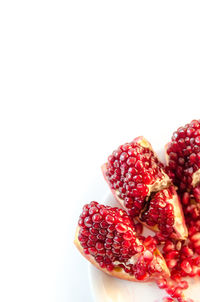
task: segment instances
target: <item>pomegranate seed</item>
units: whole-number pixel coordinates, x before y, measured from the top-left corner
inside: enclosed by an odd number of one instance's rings
[[[99,214],[94,214],[92,217],[92,221],[96,223],[98,223],[102,220],[102,216]]]
[[[135,241],[136,238],[130,230],[126,232],[123,236],[123,237],[125,240],[129,240],[134,239]]]
[[[182,249],[182,254],[186,257],[192,257],[193,255],[194,254],[192,249],[187,246],[184,246]]]
[[[158,287],[161,289],[165,289],[167,287],[167,283],[166,279],[158,279],[157,282]]]
[[[107,223],[112,225],[114,221],[115,220],[113,216],[109,215],[107,215],[106,218],[105,218]]]
[[[181,263],[181,266],[182,270],[188,274],[191,273],[192,269],[191,265],[190,265],[189,261],[185,260],[184,259]]]
[[[127,231],[127,227],[121,223],[118,223],[116,226],[116,228],[117,232],[121,233],[125,233]]]
[[[199,241],[200,239],[200,232],[195,233],[191,238],[190,237],[191,241],[195,242],[193,241]]]

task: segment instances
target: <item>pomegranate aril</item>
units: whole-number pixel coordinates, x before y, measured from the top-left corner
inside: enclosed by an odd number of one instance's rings
[[[167,287],[167,283],[166,279],[158,279],[157,282],[158,287],[161,289],[165,289]]]
[[[192,235],[190,239],[192,240],[190,241],[196,242],[194,241],[199,241],[200,239],[200,232],[195,233],[193,236]]]
[[[113,224],[115,220],[113,216],[109,215],[108,214],[105,218],[105,219],[107,223],[112,225]]]
[[[190,274],[192,272],[192,268],[188,260],[183,260],[181,263],[181,267],[184,272],[188,274]]]
[[[120,233],[125,233],[127,231],[127,227],[123,224],[122,223],[118,223],[115,228],[116,228],[116,231]]]
[[[97,213],[98,214],[94,214],[92,217],[92,220],[93,222],[98,223],[102,221],[102,216],[101,215]]]
[[[87,227],[91,227],[92,225],[92,221],[90,217],[86,217],[84,220],[84,225]]]
[[[96,247],[97,250],[100,251],[98,250],[103,250],[104,248],[104,244],[101,242],[97,242],[95,247]]]
[[[93,255],[96,255],[97,253],[97,252],[96,248],[92,247],[88,249],[89,253]]]
[[[129,230],[129,232],[128,230],[125,234],[124,232],[123,238],[126,240],[131,240],[135,241],[136,237],[134,236],[133,232]]]
[[[186,289],[189,287],[188,282],[184,280],[180,282],[179,285],[180,288],[185,290]]]
[[[176,259],[167,259],[166,261],[168,268],[172,269],[173,268],[177,265],[178,260]]]

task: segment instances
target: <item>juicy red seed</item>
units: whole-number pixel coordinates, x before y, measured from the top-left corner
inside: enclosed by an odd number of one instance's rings
[[[84,220],[84,225],[87,227],[91,227],[92,225],[92,221],[90,217],[86,217]]]
[[[120,233],[125,233],[127,231],[127,227],[123,224],[122,223],[118,223],[116,226],[116,230]]]
[[[115,267],[111,264],[107,265],[106,267],[108,271],[112,271],[114,268]]]
[[[96,223],[98,223],[102,221],[102,216],[99,214],[94,214],[92,217],[92,221]]]
[[[90,254],[87,248],[84,248],[83,250],[85,254]]]
[[[182,203],[185,205],[187,205],[189,202],[190,198],[190,194],[187,192],[186,191],[183,195],[182,199]]]
[[[149,190],[146,185],[140,183],[138,184],[137,185],[137,189],[139,193],[143,196],[146,196]]]
[[[130,230],[126,232],[123,236],[124,239],[127,240],[134,240],[135,242],[136,237],[134,236],[132,230],[131,232]]]
[[[182,249],[182,254],[187,257],[192,257],[193,255],[194,254],[192,249],[187,246],[184,246]]]
[[[97,252],[96,248],[92,247],[88,249],[89,253],[93,255],[96,255],[97,253]]]
[[[107,233],[106,229],[101,229],[100,228],[99,233],[104,236],[108,234]]]
[[[179,252],[175,250],[173,251],[168,252],[165,256],[166,259],[172,259],[177,258],[177,257],[179,254]]]
[[[172,269],[173,268],[177,265],[178,260],[176,259],[168,259],[170,260],[166,260],[166,261],[168,268]]]
[[[81,218],[79,218],[78,225],[80,226],[84,226],[84,220]]]
[[[113,240],[117,242],[122,242],[123,240],[123,238],[119,236],[115,236]]]
[[[127,163],[129,166],[133,166],[135,164],[136,160],[134,157],[129,157],[127,161]]]
[[[157,282],[158,287],[161,289],[163,289],[167,287],[167,283],[166,279],[165,279],[161,278],[163,279],[158,279]]]
[[[98,213],[98,211],[99,211],[97,207],[91,207],[89,210],[89,214],[92,215],[96,213]]]
[[[182,296],[182,288],[178,287],[177,287],[174,292],[173,291],[172,297],[177,298]]]
[[[97,241],[97,236],[93,235],[89,235],[89,239],[92,241],[96,241],[95,242]]]
[[[113,216],[109,215],[107,215],[106,218],[105,218],[107,223],[109,224],[113,224],[115,220]]]
[[[96,248],[99,252],[99,250],[103,250],[104,248],[104,244],[101,242],[97,242],[96,244]]]
[[[169,241],[167,241],[164,246],[163,249],[164,252],[166,253],[175,249],[175,246],[173,242]]]
[[[100,224],[100,227],[103,228],[108,228],[108,223],[106,221],[102,221]]]
[[[190,240],[194,242],[200,240],[200,232],[195,233],[190,239],[192,239]]]
[[[128,154],[125,152],[123,152],[120,156],[120,161],[124,161],[128,158]]]
[[[146,250],[143,254],[143,259],[147,262],[149,262],[153,260],[153,254],[148,250]]]
[[[184,272],[188,274],[192,272],[192,268],[189,262],[190,261],[184,260],[181,262],[181,267]]]
[[[179,287],[182,289],[187,289],[189,287],[188,282],[183,280],[183,282],[182,280],[179,284]]]

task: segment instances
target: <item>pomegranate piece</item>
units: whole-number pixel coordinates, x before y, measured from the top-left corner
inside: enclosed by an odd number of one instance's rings
[[[178,186],[180,192],[191,192],[195,198],[199,203],[200,199],[200,186],[199,188],[200,180],[200,120],[193,120],[191,123],[187,124],[183,127],[178,128],[178,130],[174,132],[170,143],[166,147],[166,154],[168,166],[169,175],[173,178],[174,183]]]
[[[118,208],[114,208],[107,206],[101,205],[94,201],[89,204],[85,205],[79,219],[74,242],[76,246],[83,256],[98,268],[110,275],[123,279],[134,281],[148,281],[157,278],[158,276],[169,277],[169,272],[164,259],[153,243],[149,244],[149,248],[142,241],[138,239],[135,229],[131,221],[125,211]]]
[[[161,190],[153,195],[150,200],[146,205],[139,217],[142,222],[146,224],[146,226],[152,228],[153,230],[161,232],[162,235],[167,238],[168,237],[179,239],[183,239],[187,234],[187,229],[185,224],[183,220],[183,213],[179,198],[175,190],[174,186],[170,186],[169,188]]]
[[[108,157],[108,162],[101,167],[105,178],[109,185],[115,197],[131,217],[135,217],[148,227],[153,230],[160,233],[166,237],[171,237],[183,240],[187,238],[187,231],[181,206],[178,196],[170,178],[165,172],[163,164],[158,159],[149,142],[144,137],[138,137],[131,142],[121,146]]]

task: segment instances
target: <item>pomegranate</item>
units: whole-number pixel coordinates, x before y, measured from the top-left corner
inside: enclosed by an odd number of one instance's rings
[[[168,171],[170,176],[178,187],[180,192],[189,192],[193,195],[197,202],[200,202],[200,120],[193,120],[191,123],[187,124],[183,127],[178,128],[173,134],[171,141],[166,147],[166,154],[168,166]]]
[[[75,237],[75,244],[82,255],[99,269],[113,276],[123,279],[134,281],[146,281],[151,280],[160,276],[169,277],[169,272],[164,259],[160,252],[156,248],[154,239],[150,241],[151,237],[143,240],[137,238],[137,236],[134,225],[124,210],[107,206],[101,205],[94,201],[89,204],[85,205],[79,219]]]
[[[165,237],[171,237],[183,240],[187,238],[187,230],[179,198],[169,176],[165,173],[163,164],[158,159],[149,142],[144,137],[138,137],[130,143],[127,143],[121,146],[108,157],[108,162],[101,167],[105,178],[109,185],[115,197],[130,216],[132,218],[136,218],[148,227],[161,234]]]

